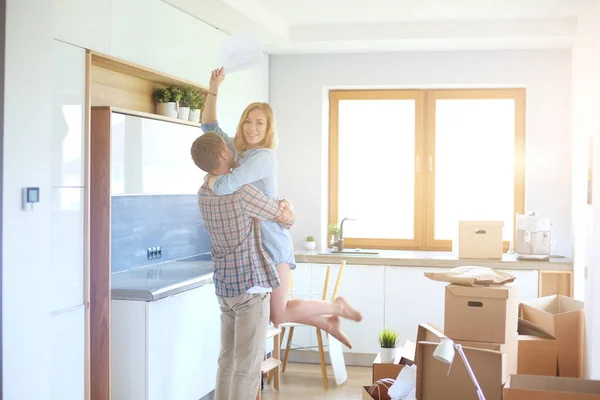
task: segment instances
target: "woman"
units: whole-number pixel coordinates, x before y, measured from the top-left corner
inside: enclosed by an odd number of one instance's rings
[[[209,185],[214,192],[219,195],[231,194],[246,184],[253,184],[267,196],[277,200],[277,163],[274,149],[276,140],[274,116],[271,107],[265,103],[251,103],[242,114],[234,139],[230,137],[219,128],[216,114],[218,91],[225,76],[222,68],[212,71],[205,107],[202,116],[202,128],[204,132],[215,132],[222,136],[235,153],[239,166],[232,170],[229,174],[210,178]],[[314,326],[329,333],[349,348],[351,344],[341,330],[339,316],[356,321],[362,320],[361,314],[350,306],[343,297],[338,297],[332,301],[304,300],[297,299],[288,300],[290,270],[295,268],[292,240],[287,230],[274,221],[261,221],[262,244],[275,263],[280,280],[280,286],[273,289],[271,296],[271,320],[276,326],[289,321]]]

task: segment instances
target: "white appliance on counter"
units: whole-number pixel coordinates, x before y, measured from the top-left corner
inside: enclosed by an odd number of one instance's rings
[[[519,259],[529,260],[549,260],[550,256],[550,244],[551,222],[549,218],[540,216],[532,212],[527,214],[517,214],[516,219],[516,235],[515,252]]]

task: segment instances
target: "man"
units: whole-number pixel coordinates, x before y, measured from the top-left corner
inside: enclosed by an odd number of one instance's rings
[[[259,219],[275,220],[289,229],[295,216],[287,203],[267,198],[263,193],[251,185],[246,185],[232,195],[218,196],[209,189],[207,175],[198,195],[199,206],[212,241],[211,253],[215,268],[213,279],[221,310],[221,347],[215,394],[217,400],[254,399],[259,389],[261,365],[265,350],[266,332],[270,316],[270,291],[280,284],[273,261],[262,247]],[[234,155],[221,137],[213,132],[207,132],[194,141],[191,150],[192,159],[199,168],[211,175],[228,174],[235,164]]]

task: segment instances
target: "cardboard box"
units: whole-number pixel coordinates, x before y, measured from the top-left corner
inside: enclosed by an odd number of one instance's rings
[[[518,334],[515,333],[512,339],[503,344],[483,342],[463,341],[456,341],[454,342],[460,344],[464,347],[468,347],[497,351],[507,354],[502,367],[504,383],[510,375],[518,373],[518,363],[519,345]]]
[[[373,398],[368,392],[368,388],[369,390],[370,386],[363,386],[362,396],[361,399],[364,400],[373,400]]]
[[[425,342],[440,343],[445,336],[440,330],[435,327],[430,323],[425,324],[419,324],[417,334],[417,343],[421,342]],[[420,365],[418,359],[419,355],[418,351],[416,351],[414,360],[417,367]]]
[[[557,340],[528,335],[518,335],[518,357],[517,374],[522,375],[530,375],[557,376],[557,365],[558,347]]]
[[[557,344],[558,375],[562,377],[583,378],[584,374],[583,368],[584,364],[584,303],[580,301],[561,295],[552,295],[533,300],[521,304],[521,317],[535,325],[541,331],[552,337],[556,338]]]
[[[511,375],[503,390],[504,400],[600,400],[600,381],[589,380],[573,378],[551,377],[524,375]]]
[[[519,306],[518,301],[518,284],[513,282],[504,285],[484,287],[472,287],[450,284],[446,286],[445,299],[444,334],[454,340],[462,340],[505,344],[507,340],[512,340],[517,331]]]
[[[417,346],[417,357],[419,361],[417,368],[417,399],[424,400],[454,399],[467,400],[477,400],[478,396],[460,355],[456,353],[452,366],[448,375],[449,366],[433,358],[433,353],[439,343],[419,342]],[[467,359],[482,389],[487,400],[502,400],[502,391],[505,380],[503,366],[506,361],[506,353],[491,350],[463,347]]]
[[[416,348],[415,343],[407,340],[402,348],[400,346],[397,350],[396,358],[393,363],[381,363],[381,358],[379,352],[373,362],[372,375],[372,383],[384,378],[389,378],[396,379],[402,369],[407,365],[413,365],[415,356]]]
[[[503,230],[504,222],[500,221],[459,221],[458,234],[458,239],[453,241],[453,252],[456,253],[459,259],[501,259],[503,251]]]

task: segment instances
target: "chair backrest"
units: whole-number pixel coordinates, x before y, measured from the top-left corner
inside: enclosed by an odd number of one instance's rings
[[[330,300],[334,300],[337,296],[342,277],[346,262],[345,260],[342,260],[338,273],[334,287],[334,291]],[[331,271],[331,267],[329,264],[327,267],[324,285],[322,295],[322,300],[327,300],[328,291],[330,275]]]

